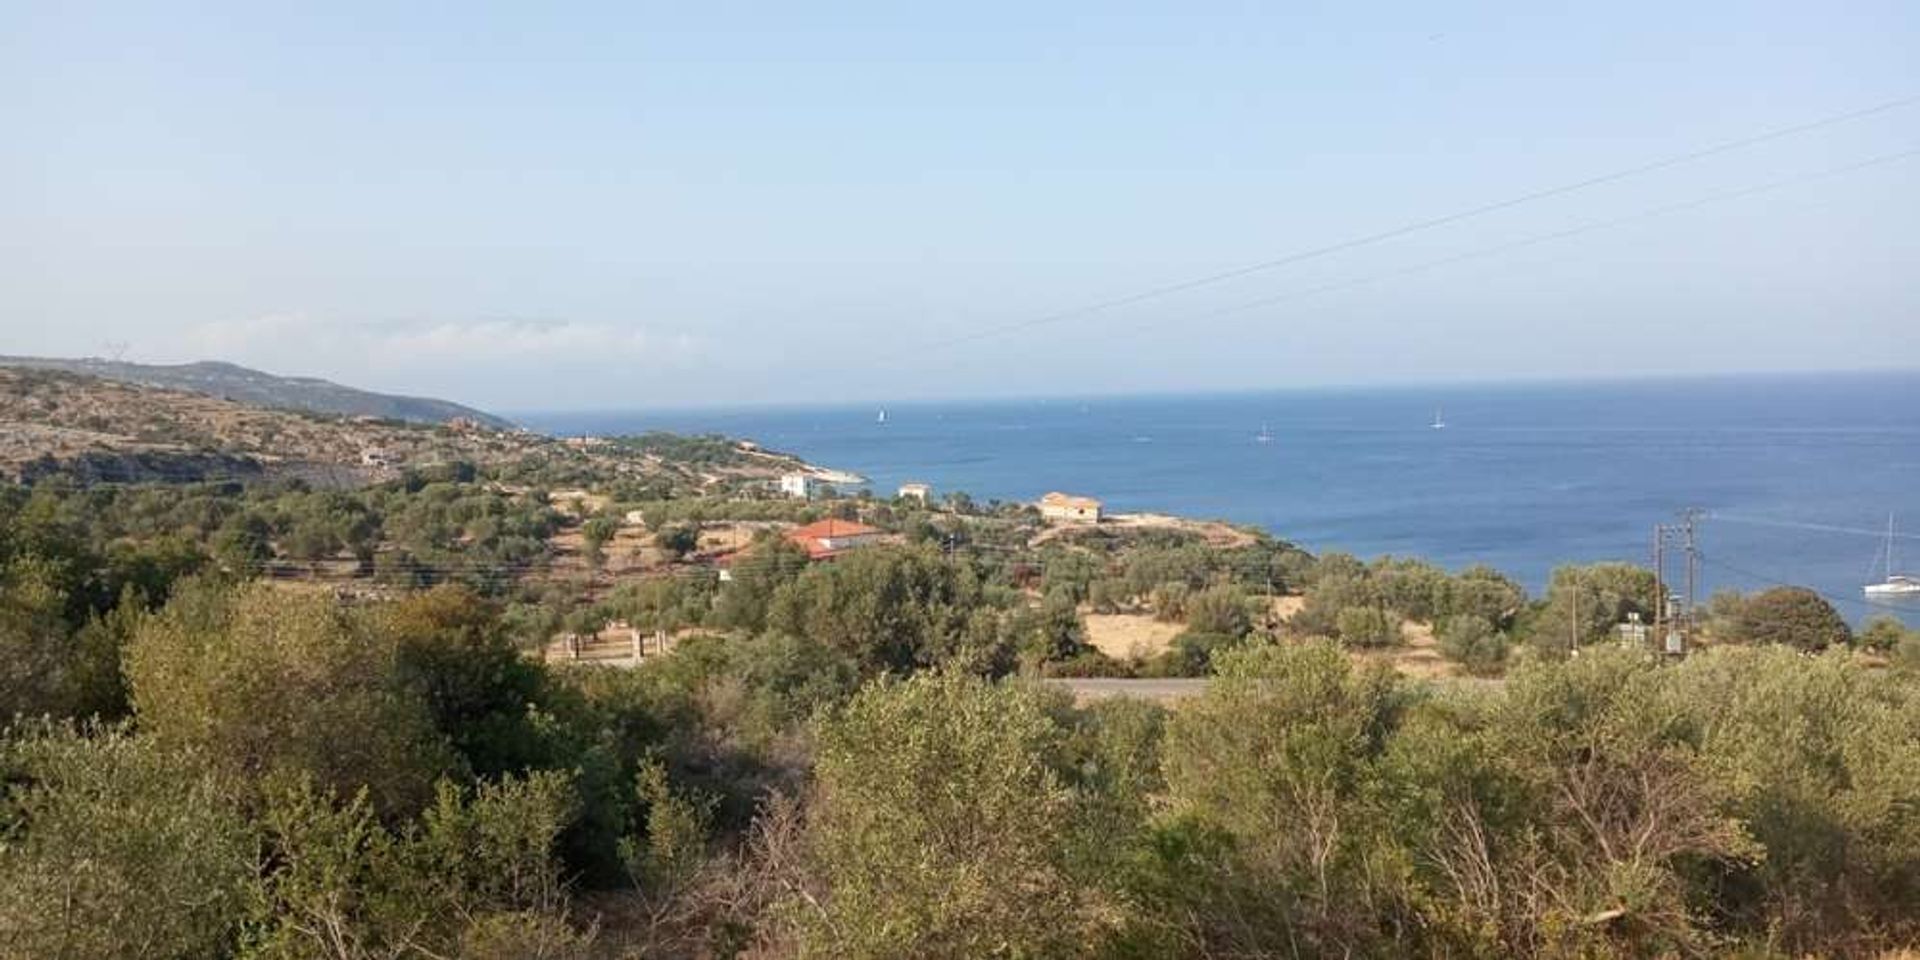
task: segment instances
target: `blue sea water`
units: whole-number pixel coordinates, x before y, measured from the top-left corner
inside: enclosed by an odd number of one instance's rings
[[[1483,562],[1539,590],[1556,564],[1605,560],[1649,561],[1652,528],[1688,507],[1702,508],[1703,597],[1716,588],[1758,589],[1776,581],[1813,586],[1856,623],[1872,614],[1860,587],[1884,574],[1884,531],[1890,512],[1908,519],[1894,551],[1920,572],[1920,372],[1478,386],[888,404],[883,425],[874,406],[524,414],[521,422],[552,432],[610,434],[658,429],[726,433],[867,476],[881,495],[910,479],[986,499],[1028,500],[1055,489],[1100,497],[1112,511],[1154,511],[1256,524],[1311,550],[1423,556],[1452,568]],[[1920,604],[1891,610],[1920,625]],[[1437,410],[1443,412],[1446,429],[1431,428]]]

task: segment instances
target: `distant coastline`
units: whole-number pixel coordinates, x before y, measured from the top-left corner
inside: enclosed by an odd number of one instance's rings
[[[1920,372],[1882,373],[1636,379],[1605,382],[1378,389],[889,404],[889,423],[875,424],[871,406],[514,415],[538,428],[611,433],[655,429],[740,436],[866,477],[879,494],[910,480],[988,500],[1030,501],[1051,488],[1099,496],[1116,512],[1155,512],[1253,525],[1314,551],[1421,556],[1455,569],[1484,562],[1538,590],[1556,564],[1613,560],[1646,563],[1649,530],[1686,507],[1850,528],[1883,528],[1888,511],[1920,519]],[[1871,537],[1712,522],[1708,526],[1707,588],[1759,589],[1770,580],[1805,583],[1836,597],[1850,620],[1869,616],[1860,587],[1878,543]],[[1448,430],[1430,429],[1435,405],[1444,405]],[[1257,442],[1264,423],[1273,440]]]

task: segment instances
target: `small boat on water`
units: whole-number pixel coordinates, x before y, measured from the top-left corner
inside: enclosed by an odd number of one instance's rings
[[[1431,424],[1431,429],[1438,430],[1445,429],[1447,425],[1444,419],[1441,408],[1436,407],[1433,420]]]
[[[887,411],[883,408],[878,411],[876,423],[883,425],[887,423]]]
[[[1273,436],[1268,426],[1264,423],[1255,438],[1256,442],[1264,444],[1272,442]]]
[[[1894,550],[1896,537],[1894,518],[1890,513],[1885,550],[1885,576],[1883,581],[1866,585],[1863,590],[1869,597],[1920,597],[1920,577],[1895,572]]]

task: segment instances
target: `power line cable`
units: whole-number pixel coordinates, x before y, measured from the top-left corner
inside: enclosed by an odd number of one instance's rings
[[[1890,536],[1889,531],[1815,523],[1715,512],[1710,515],[1711,519],[1733,523],[1857,535],[1883,539]],[[1920,541],[1920,535],[1896,532],[1891,534],[1894,539]]]
[[[1754,196],[1920,156],[1920,148],[1913,148],[1852,163],[1644,210],[1629,215],[1592,222],[1561,230],[1527,237],[1391,271],[1348,279],[1235,304],[1193,315],[1180,322],[1190,323],[1373,284],[1431,271],[1439,268],[1688,211],[1714,203]],[[1166,320],[1155,320],[1126,328],[1132,330],[1156,326]]]
[[[1870,106],[1721,143],[1615,171],[1363,235],[1231,269],[1077,307],[918,345],[902,354],[978,341],[1068,320],[1203,287],[1395,239],[1538,201],[1563,195],[1886,112],[1920,103],[1920,95],[1910,95]]]
[[[1861,598],[1835,596],[1816,589],[1765,574],[1743,569],[1708,557],[1703,553],[1698,553],[1699,560],[1705,566],[1718,569],[1771,586],[1805,589],[1832,603],[1839,604],[1846,604],[1884,612],[1886,608],[1871,603]]]

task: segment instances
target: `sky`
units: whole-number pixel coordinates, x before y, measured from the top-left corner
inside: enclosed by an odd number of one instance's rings
[[[0,3],[0,352],[172,362],[214,359],[513,411],[682,407],[1920,366],[1920,155],[1920,37],[1920,5],[1887,2],[1343,3],[1165,2],[420,4]],[[1159,296],[1087,308],[1898,101],[1851,119]]]

